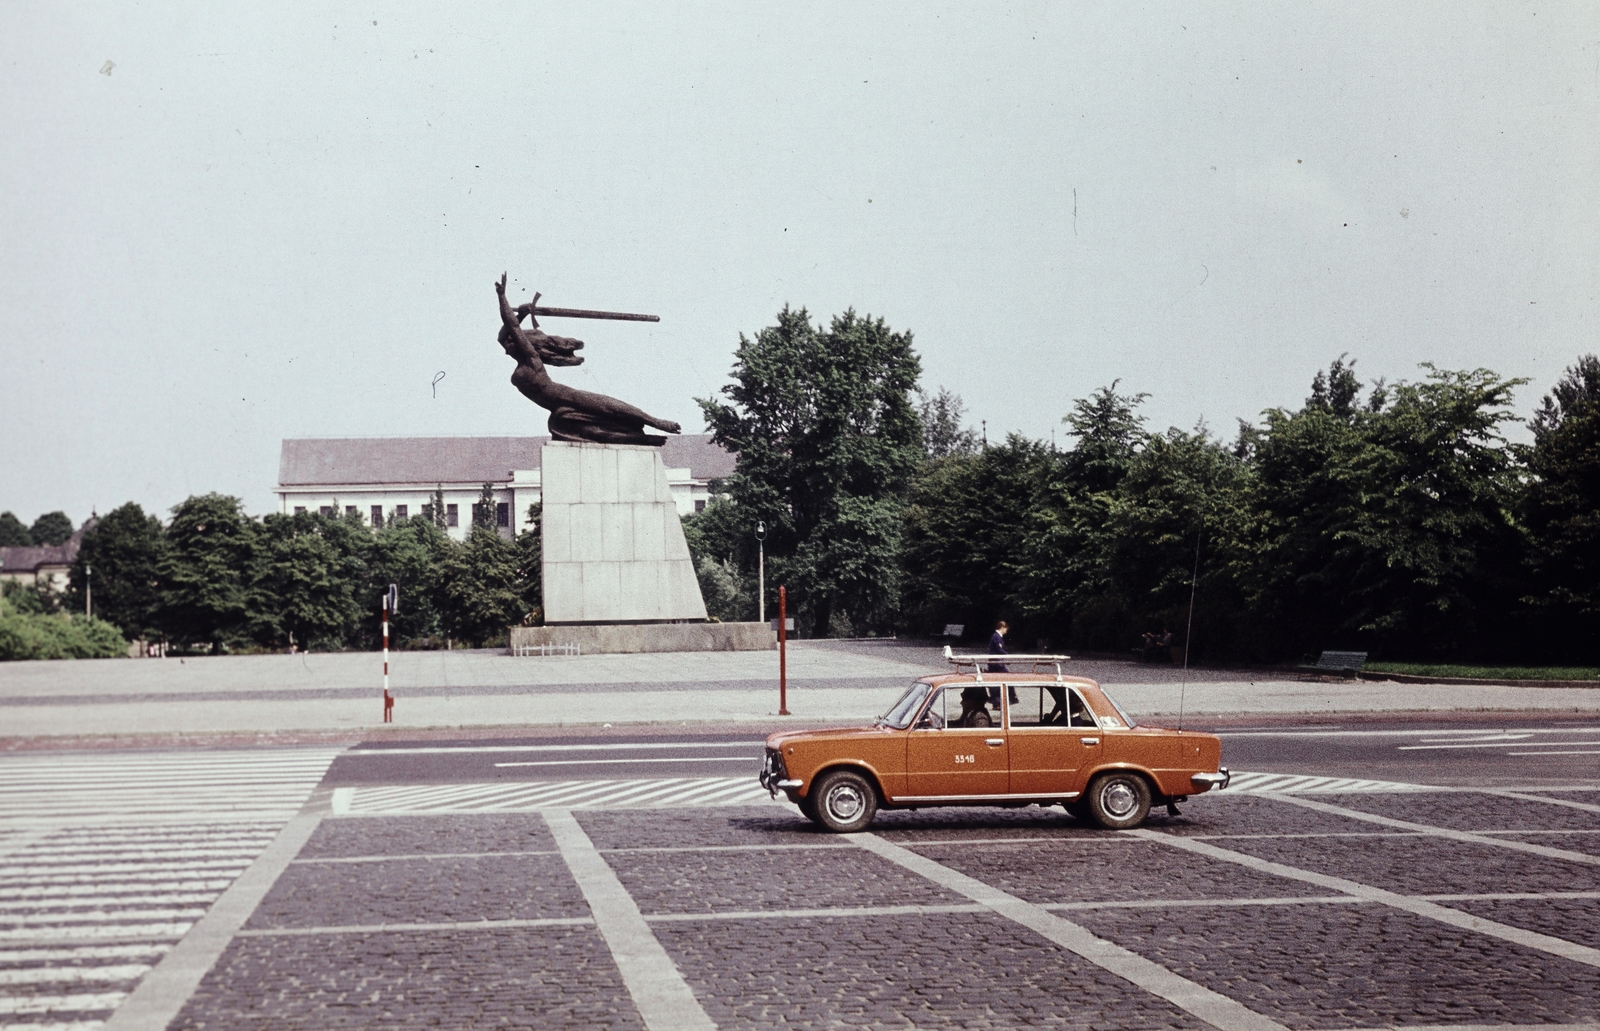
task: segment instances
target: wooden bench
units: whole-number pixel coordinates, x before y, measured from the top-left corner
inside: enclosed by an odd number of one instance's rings
[[[1298,671],[1326,675],[1335,674],[1354,679],[1366,661],[1368,653],[1364,652],[1332,651],[1322,651],[1315,664],[1303,664],[1297,667]]]

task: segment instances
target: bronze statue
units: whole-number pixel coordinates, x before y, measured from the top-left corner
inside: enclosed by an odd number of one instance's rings
[[[615,314],[537,308],[538,292],[530,303],[513,308],[506,298],[506,275],[496,285],[503,325],[498,338],[506,353],[518,362],[510,380],[523,395],[550,412],[548,424],[551,438],[565,441],[633,444],[661,446],[666,438],[642,432],[645,425],[675,434],[681,431],[680,423],[653,417],[635,407],[605,395],[581,390],[551,380],[544,365],[576,366],[584,360],[573,353],[585,346],[581,340],[547,335],[538,328],[537,313],[574,315],[578,317],[619,317]],[[525,331],[520,322],[525,316],[531,320],[531,331]],[[656,320],[648,316],[626,316],[630,320]]]

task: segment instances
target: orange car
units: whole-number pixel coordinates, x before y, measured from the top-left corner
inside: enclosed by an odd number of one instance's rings
[[[1091,679],[1061,675],[1062,656],[949,656],[961,672],[918,679],[872,727],[776,733],[768,737],[761,783],[775,797],[780,790],[810,819],[837,833],[863,830],[879,810],[955,805],[1021,806],[1061,804],[1072,814],[1115,830],[1142,824],[1152,804],[1174,805],[1193,794],[1227,786],[1231,774],[1220,764],[1221,742],[1215,735],[1139,726]],[[1037,669],[1054,664],[1056,673],[993,671],[1023,664]]]

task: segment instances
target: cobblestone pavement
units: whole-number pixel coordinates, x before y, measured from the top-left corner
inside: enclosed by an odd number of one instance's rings
[[[1098,1028],[1255,1030],[1537,1025],[1600,1028],[1600,808],[1593,792],[1530,791],[1519,799],[1472,791],[1317,795],[1314,808],[1289,796],[1220,794],[1191,801],[1181,816],[1153,815],[1144,832],[1117,834],[1090,829],[1058,810],[953,809],[881,814],[870,835],[828,836],[784,805],[343,816],[328,812],[176,1015],[172,1029],[457,1028]]]

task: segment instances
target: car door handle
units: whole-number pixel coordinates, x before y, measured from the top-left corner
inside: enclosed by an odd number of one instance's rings
[[[997,747],[1004,745],[1004,738],[989,738],[985,742],[988,746]]]
[[[1098,745],[1101,740],[1097,737],[1085,737],[1080,739],[1083,745],[1088,746]]]

